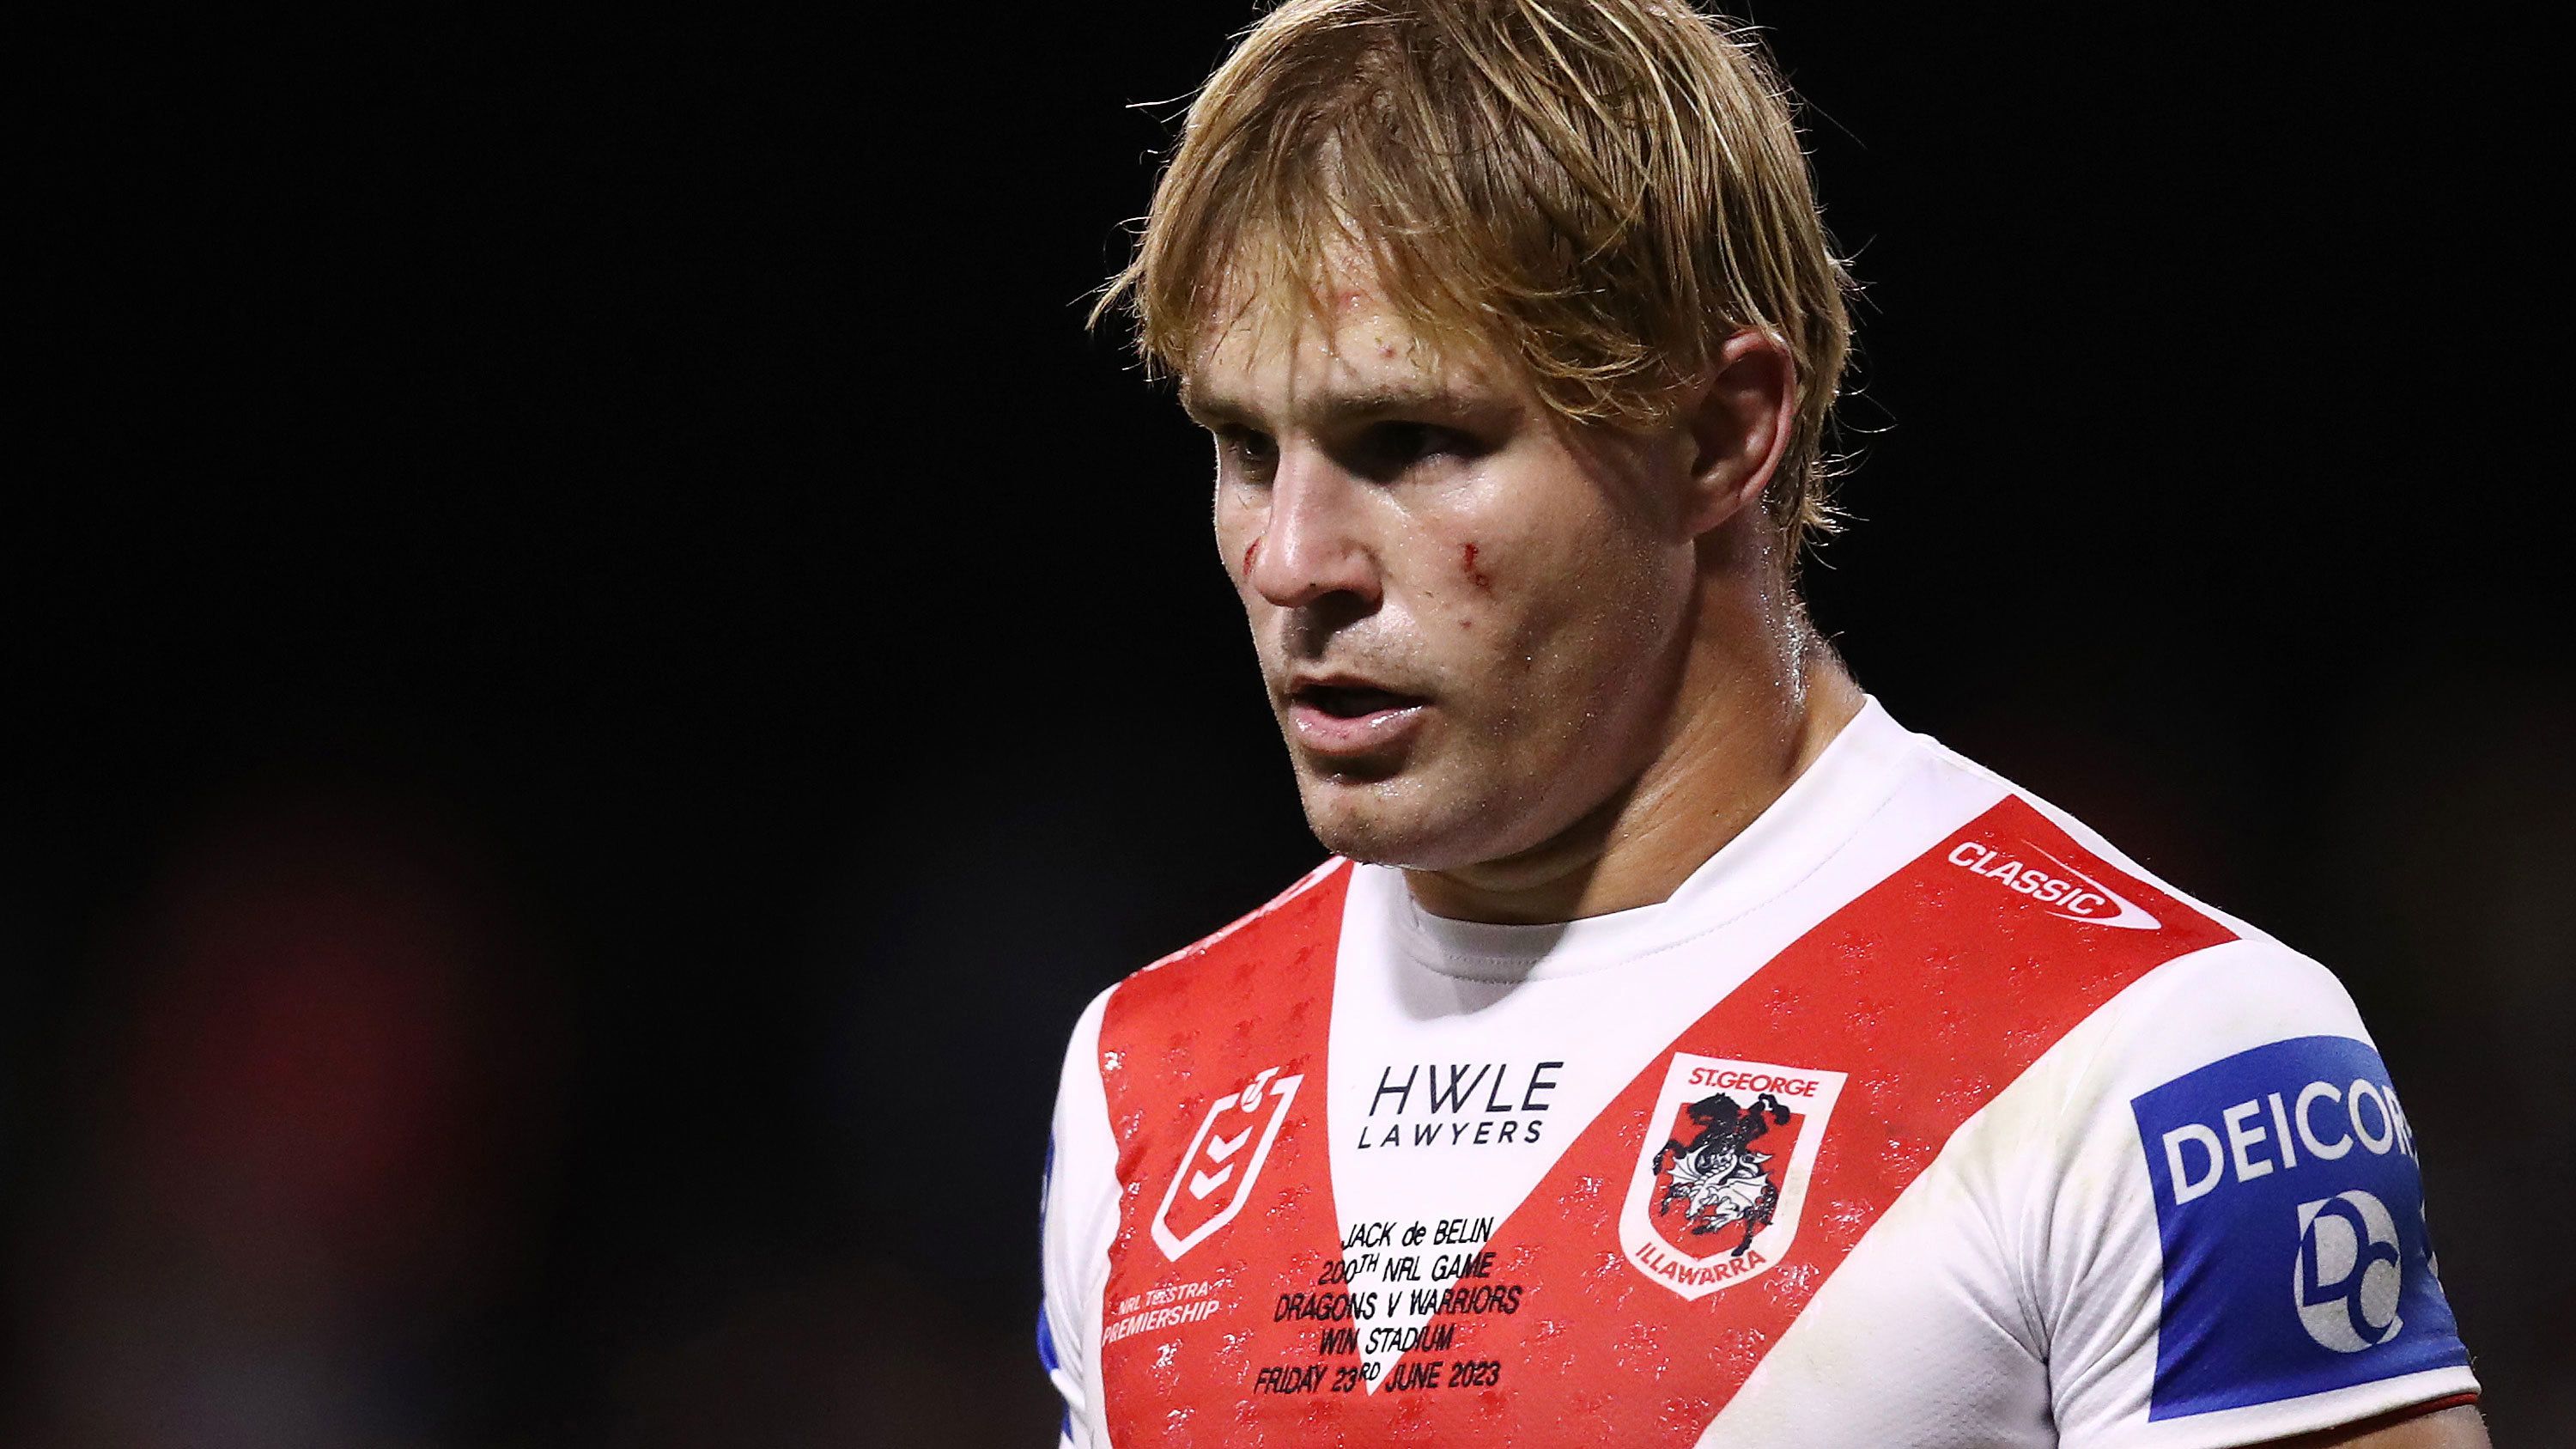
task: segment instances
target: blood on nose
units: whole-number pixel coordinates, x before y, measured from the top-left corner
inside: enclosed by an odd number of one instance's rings
[[[1262,538],[1257,535],[1247,546],[1243,556],[1243,573],[1248,576],[1255,564],[1261,547]]]

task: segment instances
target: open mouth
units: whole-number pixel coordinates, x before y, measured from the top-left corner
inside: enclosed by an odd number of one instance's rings
[[[1287,721],[1292,738],[1315,756],[1348,761],[1383,758],[1401,749],[1422,729],[1429,699],[1362,682],[1344,681],[1302,683],[1290,691]]]
[[[1422,702],[1420,698],[1370,686],[1336,685],[1311,685],[1296,690],[1292,696],[1294,701],[1335,719],[1354,720],[1387,711],[1407,708]]]

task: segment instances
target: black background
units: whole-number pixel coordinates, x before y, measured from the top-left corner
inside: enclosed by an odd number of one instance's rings
[[[1032,1351],[1036,1177],[1063,1032],[1094,991],[1256,904],[1314,861],[1208,534],[1203,444],[1082,309],[1122,254],[1172,117],[1248,11],[1174,5],[862,14],[827,27],[754,18],[141,24],[46,37],[22,105],[20,462],[10,470],[12,784],[0,846],[0,1436],[13,1443],[723,1444],[1039,1442],[1054,1418]],[[2233,14],[1764,3],[1756,13],[1801,92],[1829,219],[1864,283],[1847,534],[1808,573],[1817,616],[1891,710],[2073,808],[2163,873],[2337,966],[2368,1013],[2422,1135],[2443,1266],[2503,1443],[2568,1426],[2571,959],[2576,959],[2576,716],[2546,359],[2560,237],[2539,224],[2564,156],[2538,139],[2553,93],[2519,73],[2536,41],[2443,12],[2384,23],[2344,8]]]

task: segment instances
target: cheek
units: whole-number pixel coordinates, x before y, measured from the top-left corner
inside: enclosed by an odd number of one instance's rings
[[[1673,561],[1645,539],[1605,531],[1523,541],[1474,536],[1458,544],[1449,562],[1450,592],[1464,611],[1510,621],[1513,631],[1532,635],[1531,643],[1555,646],[1607,643],[1607,635],[1632,633],[1671,612],[1675,594]]]
[[[1259,558],[1264,534],[1263,519],[1257,511],[1243,506],[1240,500],[1231,498],[1220,486],[1213,511],[1213,533],[1221,561],[1238,584],[1245,583]]]
[[[1468,541],[1461,546],[1460,569],[1467,582],[1479,592],[1490,593],[1493,588],[1493,580],[1480,566],[1481,547],[1474,541]]]
[[[1503,550],[1488,537],[1458,544],[1448,562],[1460,647],[1483,661],[1489,709],[1547,733],[1580,730],[1654,678],[1687,614],[1690,571],[1639,539],[1595,537],[1584,547],[1523,552]]]
[[[1499,633],[1535,647],[1570,644],[1611,624],[1666,611],[1676,554],[1649,521],[1624,508],[1605,485],[1575,478],[1570,466],[1539,476],[1502,479],[1475,503],[1445,519],[1434,544],[1417,556],[1429,593],[1442,596],[1454,614],[1480,633]],[[1678,562],[1687,571],[1689,562],[1685,548]]]

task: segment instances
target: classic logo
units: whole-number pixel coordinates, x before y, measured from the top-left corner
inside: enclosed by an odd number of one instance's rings
[[[1655,1103],[1621,1215],[1622,1249],[1633,1266],[1678,1294],[1693,1300],[1755,1277],[1785,1257],[1793,1242],[1828,1115],[1845,1079],[1844,1074],[1676,1053]]]
[[[2014,852],[1973,841],[1963,841],[1949,852],[1948,862],[2024,894],[2059,918],[2123,929],[2160,930],[2159,920],[2108,885],[2036,845],[2025,842],[2020,849],[2048,864],[2044,867]]]
[[[1152,1223],[1152,1235],[1168,1259],[1176,1260],[1239,1215],[1282,1127],[1303,1075],[1278,1076],[1280,1067],[1263,1070],[1239,1092],[1217,1101],[1202,1121],[1167,1190]]]

